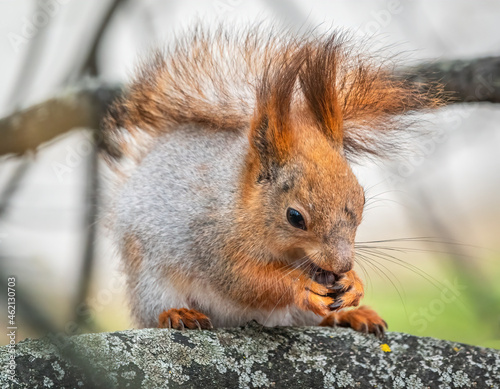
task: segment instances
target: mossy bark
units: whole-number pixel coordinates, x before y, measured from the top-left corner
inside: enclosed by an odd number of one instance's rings
[[[252,323],[243,328],[221,329],[210,331],[186,331],[151,329],[81,335],[59,340],[49,337],[39,340],[25,340],[15,346],[17,368],[13,382],[2,368],[0,379],[0,387],[5,388],[191,388],[367,388],[371,387],[386,388],[483,388],[500,386],[500,351],[428,338],[422,338],[400,333],[388,333],[383,340],[346,329],[310,327],[296,328],[268,328]],[[6,367],[11,352],[3,346],[0,350],[0,363]]]

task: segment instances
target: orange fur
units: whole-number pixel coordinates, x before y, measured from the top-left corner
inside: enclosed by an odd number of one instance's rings
[[[277,153],[285,152],[290,146],[282,129],[289,121],[290,103],[303,108],[298,110],[300,116],[312,115],[332,141],[351,155],[368,154],[383,155],[398,142],[397,131],[406,129],[411,122],[404,119],[415,111],[440,106],[443,100],[438,85],[433,88],[436,93],[425,92],[416,84],[394,74],[393,64],[361,52],[346,35],[341,33],[296,35],[290,32],[267,31],[262,27],[231,34],[220,28],[214,32],[208,32],[197,26],[193,32],[164,52],[157,50],[141,68],[138,75],[121,98],[114,103],[104,121],[103,155],[112,166],[124,156],[139,161],[152,143],[150,139],[172,130],[178,125],[188,123],[199,124],[217,131],[242,131],[251,125],[253,133],[258,129],[264,119],[269,120],[272,136],[277,142]],[[233,90],[253,88],[253,96],[244,93],[240,96]]]
[[[341,279],[337,281],[336,290],[343,294],[336,299],[336,303],[340,304],[339,309],[358,306],[360,301],[364,295],[364,288],[363,283],[359,276],[355,272],[351,270],[343,275]]]
[[[143,255],[142,250],[142,246],[138,238],[134,234],[130,233],[125,236],[123,250],[123,255],[127,269],[127,273],[132,274],[137,274],[139,271],[142,263]]]
[[[330,312],[337,309],[358,305],[364,293],[362,282],[353,270],[355,232],[361,221],[364,204],[364,193],[350,167],[349,159],[360,154],[383,155],[398,143],[398,131],[406,129],[412,113],[441,105],[441,96],[421,92],[419,86],[395,75],[391,67],[357,50],[344,35],[336,33],[321,35],[300,36],[253,30],[233,35],[220,30],[211,34],[198,28],[193,34],[180,41],[167,53],[156,52],[151,61],[143,67],[124,95],[114,104],[105,120],[103,154],[113,168],[124,176],[118,164],[124,159],[138,163],[159,137],[186,125],[200,126],[209,135],[213,132],[235,132],[248,139],[249,145],[231,213],[231,229],[225,237],[214,236],[223,248],[213,263],[212,286],[240,308],[250,308],[270,311],[292,305],[325,317],[321,325],[340,325],[376,333],[383,332],[385,322],[373,311],[365,307],[350,311]],[[208,328],[209,319],[199,312],[182,308],[163,312],[159,317],[160,327],[186,328]],[[189,290],[196,287],[196,262],[188,257],[194,270],[170,269],[169,278],[175,290],[190,298]],[[140,243],[132,237],[126,239],[124,248],[129,274],[137,273],[141,265]],[[287,223],[286,212],[289,207],[300,209],[308,229],[298,229]],[[314,266],[337,276],[336,285],[323,285],[314,281],[311,272]],[[204,183],[191,188],[204,197]],[[307,258],[309,269],[295,265],[302,258]],[[210,171],[210,166],[199,165],[197,172]],[[216,204],[217,193],[210,194]]]
[[[179,309],[172,309],[162,312],[159,316],[159,323],[158,328],[171,328],[180,330],[189,329],[209,329],[213,328],[210,319],[205,315],[195,310],[191,310],[184,308]]]
[[[366,306],[361,306],[359,308],[337,312],[333,312],[326,316],[320,324],[320,326],[341,327],[349,327],[360,332],[371,333],[375,334],[379,337],[383,337],[385,329],[388,327],[386,322],[373,310]]]
[[[281,308],[294,304],[305,310],[309,310],[321,315],[327,314],[331,310],[327,307],[334,302],[333,298],[328,296],[329,289],[324,286],[312,281],[303,271],[295,269],[291,266],[279,263],[262,263],[242,257],[235,256],[230,266],[227,277],[231,282],[225,285],[225,291],[231,299],[235,300],[243,307],[270,310],[277,308]]]
[[[335,289],[325,286],[313,281],[303,271],[284,264],[274,263],[265,264],[235,256],[228,277],[232,281],[226,291],[230,298],[236,300],[244,307],[270,310],[287,306],[293,304],[304,310],[311,311],[322,316],[328,315],[332,309],[339,309],[358,305],[364,294],[364,289],[361,279],[353,270],[348,272],[335,284]],[[335,304],[335,308],[330,307]]]

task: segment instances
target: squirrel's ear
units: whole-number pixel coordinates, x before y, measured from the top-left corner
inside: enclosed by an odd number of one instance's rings
[[[286,133],[288,131],[285,127],[277,125],[266,112],[252,120],[250,135],[250,143],[253,156],[253,160],[257,163],[259,172],[258,181],[273,181],[276,177],[278,167],[283,165],[287,158],[291,149],[290,140]]]
[[[261,176],[271,177],[276,166],[283,165],[291,153],[292,147],[292,135],[290,121],[290,111],[298,73],[304,61],[305,56],[302,50],[292,54],[284,52],[278,59],[273,58],[267,67],[257,89],[256,108],[251,124],[249,139],[251,147],[261,166]]]
[[[286,123],[276,123],[275,119],[266,112],[257,117],[252,121],[250,133],[250,143],[254,154],[261,166],[261,169],[266,176],[270,174],[273,167],[281,165],[286,161],[291,149],[291,141]]]

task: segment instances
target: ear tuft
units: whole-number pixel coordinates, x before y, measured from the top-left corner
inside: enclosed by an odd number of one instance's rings
[[[289,156],[292,150],[292,138],[290,118],[291,107],[295,94],[298,74],[305,60],[305,50],[287,47],[276,57],[270,58],[257,87],[257,94],[256,107],[250,128],[250,143],[258,156],[263,169],[271,169],[274,165],[281,166]]]
[[[339,99],[337,89],[337,68],[342,65],[343,54],[342,41],[342,37],[334,34],[328,40],[309,43],[308,54],[305,64],[300,73],[300,81],[303,94],[308,108],[324,133],[332,142],[335,145],[342,147],[343,140],[342,109],[339,103]]]

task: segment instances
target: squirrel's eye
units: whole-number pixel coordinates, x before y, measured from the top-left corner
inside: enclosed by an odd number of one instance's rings
[[[300,212],[292,208],[288,208],[287,211],[287,219],[292,226],[303,230],[306,230],[305,220],[304,219]]]

